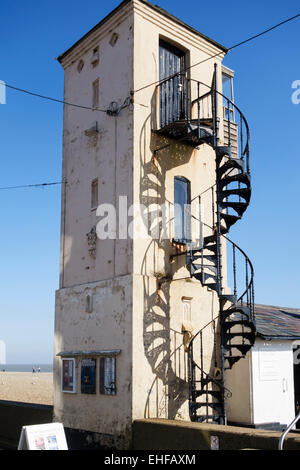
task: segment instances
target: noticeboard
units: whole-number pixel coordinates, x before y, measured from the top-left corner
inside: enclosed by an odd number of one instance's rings
[[[68,450],[64,429],[62,423],[51,423],[47,424],[35,425],[27,426],[23,426],[20,437],[18,448],[18,450]]]
[[[81,364],[81,393],[91,394],[95,394],[96,392],[96,359],[90,358],[85,358],[87,359],[82,359]]]

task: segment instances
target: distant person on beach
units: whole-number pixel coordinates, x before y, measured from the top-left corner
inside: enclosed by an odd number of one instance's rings
[[[32,370],[33,373],[35,373],[35,367],[33,367]]]

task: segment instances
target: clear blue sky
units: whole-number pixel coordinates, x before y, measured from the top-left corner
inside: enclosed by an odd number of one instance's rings
[[[230,53],[223,63],[236,71],[235,90],[236,103],[243,111],[250,125],[251,137],[251,163],[253,182],[253,196],[250,207],[241,222],[232,229],[231,236],[248,254],[254,264],[256,302],[300,308],[298,268],[300,263],[299,236],[299,176],[300,168],[299,141],[300,105],[292,105],[292,82],[300,79],[299,41],[300,33],[300,18]],[[0,233],[1,241],[0,338],[7,344],[7,363],[46,363],[52,361],[54,318],[54,293],[58,286],[59,258],[60,186],[46,188],[0,191],[2,228]],[[0,26],[0,79],[9,84],[61,99],[63,95],[63,71],[55,59],[121,2],[115,1],[38,0],[1,2]],[[1,162],[0,187],[54,181],[60,181],[62,144],[62,105],[41,100],[8,89],[6,105],[0,105],[0,142]],[[193,0],[156,0],[159,5],[203,33],[228,47],[277,23],[300,12],[299,2],[295,0],[281,2],[254,0],[250,2],[216,0],[210,4]]]

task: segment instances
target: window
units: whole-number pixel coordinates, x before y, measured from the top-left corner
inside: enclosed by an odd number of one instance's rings
[[[96,209],[98,206],[98,179],[96,179],[92,181],[91,186],[91,209]]]
[[[76,393],[76,382],[75,361],[76,360],[67,358],[62,360],[62,365],[61,384],[61,388],[62,392],[72,393]]]
[[[190,242],[191,238],[191,225],[190,202],[191,197],[190,194],[190,182],[186,178],[182,177],[175,177],[174,182],[174,241],[180,243],[185,243]]]
[[[97,108],[99,105],[99,79],[98,79],[94,81],[92,85],[93,93],[92,102],[92,106],[93,108]]]
[[[223,72],[222,75],[222,86],[223,90],[222,94],[226,97],[223,97],[223,101],[224,117],[227,120],[234,121],[234,109],[233,104],[234,100],[233,85],[233,75]],[[227,97],[230,101],[226,100]]]
[[[109,42],[112,47],[114,47],[117,42],[119,37],[118,33],[114,32],[111,37]]]
[[[99,48],[98,46],[93,49],[93,50],[92,56],[91,63],[93,67],[97,66],[99,62]]]
[[[84,66],[84,64],[83,60],[81,60],[78,62],[77,69],[78,73],[82,73],[81,72]]]
[[[100,357],[100,393],[107,395],[116,395],[116,357]]]
[[[186,322],[190,322],[191,324],[192,318],[191,306],[192,298],[186,297],[182,297],[183,313],[183,321]]]

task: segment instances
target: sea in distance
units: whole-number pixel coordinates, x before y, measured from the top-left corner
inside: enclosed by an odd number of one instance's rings
[[[38,363],[34,364],[0,364],[0,373],[4,370],[8,372],[33,372],[33,368],[37,372],[38,368],[40,368],[40,372],[53,372],[53,364],[41,364]]]

